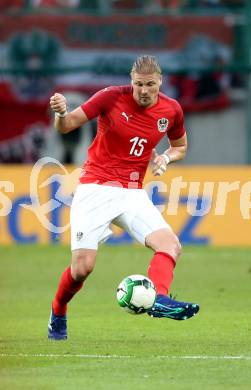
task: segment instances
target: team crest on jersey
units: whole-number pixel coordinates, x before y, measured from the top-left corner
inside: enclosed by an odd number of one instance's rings
[[[157,123],[158,130],[161,132],[165,132],[167,130],[169,122],[167,118],[162,118],[158,120]]]

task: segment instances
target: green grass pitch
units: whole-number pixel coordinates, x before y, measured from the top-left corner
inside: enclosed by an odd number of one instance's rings
[[[185,248],[176,269],[172,292],[177,295],[177,299],[200,303],[201,309],[197,316],[187,321],[175,321],[168,319],[155,319],[145,315],[134,316],[126,313],[118,305],[115,298],[116,287],[125,276],[136,273],[145,273],[151,256],[151,251],[138,246],[124,247],[101,246],[95,270],[86,283],[85,287],[69,305],[68,318],[69,335],[67,341],[56,342],[47,340],[47,325],[51,300],[57,287],[58,279],[70,256],[70,248],[60,246],[17,246],[0,248],[0,389],[10,390],[21,389],[52,389],[129,390],[133,389],[211,390],[251,390],[251,249],[191,247]]]

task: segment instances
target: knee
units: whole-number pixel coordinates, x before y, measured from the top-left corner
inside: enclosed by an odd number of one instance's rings
[[[89,254],[82,252],[84,253],[78,252],[80,253],[75,253],[72,258],[72,262],[71,266],[72,276],[76,281],[84,281],[93,270],[95,265],[95,256]]]
[[[182,249],[182,247],[178,238],[172,231],[168,231],[166,230],[164,231],[160,231],[149,238],[148,242],[146,241],[147,246],[151,247],[154,251],[158,252],[164,252],[172,256],[175,261],[178,259],[181,253]]]
[[[173,232],[172,234],[168,236],[164,242],[160,244],[159,248],[155,251],[165,252],[172,256],[172,257],[175,261],[176,262],[181,254],[182,248],[182,247],[178,238]]]
[[[182,250],[182,247],[178,237],[174,234],[173,233],[172,241],[172,245],[173,257],[177,260],[181,254]]]

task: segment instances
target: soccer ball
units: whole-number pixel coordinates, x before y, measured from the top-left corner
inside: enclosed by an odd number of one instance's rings
[[[123,308],[130,314],[139,314],[144,313],[148,310],[154,305],[156,298],[156,292],[155,287],[151,280],[145,276],[141,275],[132,275],[123,279],[119,285],[117,289],[117,296],[118,304]]]

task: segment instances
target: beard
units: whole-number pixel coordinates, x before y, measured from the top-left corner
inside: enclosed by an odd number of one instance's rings
[[[138,101],[140,105],[146,107],[152,103],[152,99],[148,96],[140,96]]]

